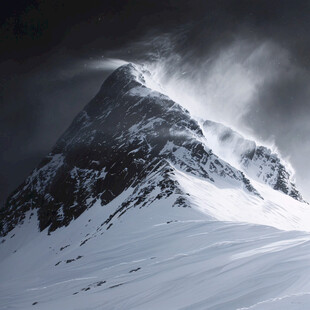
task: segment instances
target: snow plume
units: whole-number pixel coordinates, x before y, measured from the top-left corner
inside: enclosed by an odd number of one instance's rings
[[[123,65],[129,63],[125,61],[120,59],[108,58],[103,57],[100,59],[99,57],[98,59],[89,61],[87,65],[89,69],[98,70],[105,70],[109,71],[110,70],[114,70]]]
[[[185,55],[174,52],[172,46],[167,46],[163,56],[155,49],[154,55],[155,61],[148,62],[147,66],[153,77],[161,86],[157,90],[163,92],[175,101],[179,103],[187,109],[195,116],[220,122],[243,131],[249,131],[243,121],[249,111],[256,103],[255,99],[261,88],[275,80],[288,68],[289,56],[287,52],[272,42],[254,42],[239,39],[226,46],[210,54],[194,59],[189,52]],[[276,61],[273,55],[277,55]]]

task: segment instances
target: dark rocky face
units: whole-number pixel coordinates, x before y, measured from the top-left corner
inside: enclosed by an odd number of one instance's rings
[[[118,69],[105,81],[98,94],[78,115],[68,129],[58,141],[54,148],[24,182],[12,193],[6,204],[6,208],[1,214],[1,234],[4,235],[24,219],[25,212],[37,209],[40,231],[48,228],[49,232],[68,224],[99,200],[103,207],[129,187],[134,188],[134,195],[122,204],[116,212],[110,216],[110,220],[116,215],[121,216],[133,201],[138,205],[146,206],[155,199],[167,198],[173,193],[178,195],[174,206],[188,207],[186,197],[173,177],[175,167],[213,182],[220,178],[225,184],[238,184],[251,194],[259,195],[244,174],[216,156],[205,144],[203,134],[197,122],[192,119],[188,112],[167,97],[146,87],[144,83],[144,74],[149,74],[141,68],[130,64]],[[161,193],[154,197],[149,195],[156,186],[161,187]],[[282,190],[282,186],[279,182],[279,189]]]

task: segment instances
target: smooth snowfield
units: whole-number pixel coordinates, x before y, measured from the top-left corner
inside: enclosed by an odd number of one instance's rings
[[[130,209],[125,215],[114,220],[112,225],[108,230],[101,224],[133,190],[129,189],[104,208],[98,203],[67,227],[59,229],[50,235],[37,232],[35,215],[20,228],[15,228],[0,246],[1,260],[0,309],[81,309],[133,309],[137,310],[154,309],[217,309],[255,309],[309,309],[310,303],[310,233],[298,231],[281,231],[271,227],[240,223],[218,222],[195,208],[186,208],[170,207],[175,197],[155,201],[150,207]]]

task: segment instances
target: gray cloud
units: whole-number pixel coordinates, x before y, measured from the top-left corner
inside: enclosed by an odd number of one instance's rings
[[[0,126],[0,140],[1,158],[0,183],[1,189],[0,202],[4,201],[5,197],[20,183],[49,151],[59,137],[70,124],[73,118],[96,93],[99,89],[103,81],[112,71],[113,67],[97,69],[92,67],[89,59],[61,59],[57,57],[50,60],[38,69],[8,78],[3,81],[2,104]]]

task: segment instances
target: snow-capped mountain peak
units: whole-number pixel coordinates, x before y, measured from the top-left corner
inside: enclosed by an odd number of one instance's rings
[[[241,172],[214,155],[210,149],[200,141],[203,135],[198,123],[182,107],[165,96],[143,85],[143,72],[137,70],[137,66],[130,64],[119,68],[107,79],[96,96],[76,118],[68,129],[59,140],[54,148],[19,188],[9,197],[2,224],[3,233],[7,232],[22,220],[25,212],[29,210],[37,209],[41,231],[48,227],[50,231],[70,223],[98,200],[105,205],[131,186],[139,186],[155,167],[172,166],[213,182],[220,178],[230,186],[238,185],[251,194],[259,196],[259,194]],[[167,180],[163,182],[173,183]]]
[[[159,183],[162,191],[158,199],[175,193],[179,195],[177,201],[185,203],[188,199],[176,180],[172,176],[176,170],[201,178],[220,188],[238,188],[247,195],[256,197],[259,201],[265,199],[248,178],[261,181],[301,201],[301,196],[289,178],[289,174],[276,156],[263,147],[257,147],[254,141],[245,140],[242,136],[219,124],[206,121],[202,127],[190,116],[189,112],[163,94],[146,87],[145,76],[150,74],[140,66],[129,64],[118,68],[104,83],[96,96],[75,119],[71,125],[58,141],[53,149],[17,190],[8,199],[6,208],[2,215],[2,233],[5,234],[23,220],[25,212],[29,210],[37,210],[40,230],[48,228],[49,232],[68,224],[99,200],[103,207],[129,187],[134,187],[139,194],[135,199],[139,202],[144,199],[150,203],[148,195]],[[208,144],[211,140],[215,126],[218,133],[218,141],[229,146],[232,152],[240,157],[242,171],[229,164],[214,153]],[[154,170],[161,175],[162,180],[158,180],[146,191],[139,192],[140,187]],[[170,174],[160,173],[168,169]],[[215,210],[211,216],[217,217]]]
[[[276,154],[222,125],[207,120],[202,126],[180,105],[161,93],[159,87],[151,88],[150,73],[142,67],[129,63],[117,69],[103,84],[98,94],[77,116],[50,152],[24,182],[12,193],[0,215],[1,238],[0,243],[0,300],[4,309],[103,309],[198,309],[240,309],[280,309],[284,298],[299,305],[309,304],[308,293],[300,292],[300,287],[307,292],[310,288],[308,283],[310,236],[310,209],[297,191],[284,164]]]

